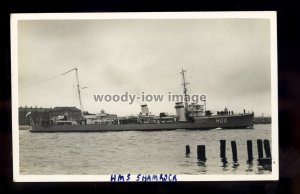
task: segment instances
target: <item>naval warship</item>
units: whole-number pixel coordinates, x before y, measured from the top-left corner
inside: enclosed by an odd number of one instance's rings
[[[241,113],[234,113],[226,108],[222,111],[217,111],[217,113],[213,113],[206,109],[206,103],[204,100],[204,105],[197,104],[188,102],[187,82],[185,80],[185,70],[182,69],[181,73],[183,80],[183,90],[184,102],[175,102],[176,115],[170,116],[166,114],[162,113],[158,116],[150,115],[147,105],[141,105],[142,110],[140,114],[136,117],[135,122],[124,122],[124,120],[119,120],[116,122],[108,124],[101,124],[97,123],[88,124],[84,118],[83,110],[81,101],[79,81],[77,71],[77,67],[65,73],[68,73],[74,70],[76,71],[76,77],[79,101],[81,109],[82,119],[80,122],[70,121],[66,119],[64,120],[59,120],[32,125],[30,132],[91,132],[114,131],[149,131],[172,130],[180,129],[191,130],[206,130],[218,128],[221,129],[240,129],[253,128],[254,120],[254,112],[248,113],[245,110]]]

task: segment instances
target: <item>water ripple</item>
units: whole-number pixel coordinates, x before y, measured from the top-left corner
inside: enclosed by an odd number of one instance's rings
[[[270,169],[258,166],[255,158],[252,165],[247,164],[246,140],[253,140],[253,156],[257,156],[256,139],[267,139],[271,140],[271,125],[256,125],[255,129],[247,130],[224,130],[216,129],[204,131],[198,130],[186,130],[180,129],[172,131],[161,131],[143,132],[139,131],[117,132],[89,133],[30,133],[27,131],[20,132],[20,173],[25,174],[93,174],[129,173],[134,174],[161,173],[184,174],[192,175],[201,174],[260,174],[271,173]],[[220,147],[220,139],[228,140],[226,149],[228,164],[222,165],[219,153]],[[235,140],[237,144],[239,166],[234,166],[232,162],[232,157],[230,145],[230,140]],[[206,145],[206,163],[199,163],[197,159],[197,145]],[[191,151],[187,158],[185,154],[185,146],[190,145]]]

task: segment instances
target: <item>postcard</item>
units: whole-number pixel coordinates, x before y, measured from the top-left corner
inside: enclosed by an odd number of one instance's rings
[[[14,182],[63,182],[67,181],[84,182],[156,182],[203,181],[278,180],[279,173],[278,144],[277,42],[276,12],[264,11],[260,12],[160,12],[84,13],[59,13],[11,14],[11,49],[13,160]]]

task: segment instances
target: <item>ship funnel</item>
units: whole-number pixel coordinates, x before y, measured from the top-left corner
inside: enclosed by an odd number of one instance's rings
[[[145,115],[148,115],[149,114],[149,110],[147,106],[147,104],[143,104],[145,105],[141,105],[141,113]]]
[[[176,112],[178,117],[178,121],[181,122],[183,122],[188,121],[186,119],[184,107],[183,102],[176,102],[175,105]]]

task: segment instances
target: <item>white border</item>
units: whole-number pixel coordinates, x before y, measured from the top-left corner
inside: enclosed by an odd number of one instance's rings
[[[271,174],[253,175],[177,175],[177,181],[229,181],[278,180],[279,178],[278,132],[278,96],[277,73],[277,28],[276,11],[266,11],[258,12],[254,12],[158,12],[144,13],[140,12],[120,13],[56,13],[20,14],[11,14],[11,57],[12,105],[12,120],[13,154],[13,180],[16,182],[71,182],[110,182],[110,175],[20,175],[19,170],[19,142],[18,109],[18,44],[17,40],[18,34],[18,20],[88,20],[111,19],[212,19],[237,18],[270,19],[271,47],[271,84],[272,106],[272,155],[273,161]],[[135,177],[138,175],[131,175],[130,182],[135,182]]]

